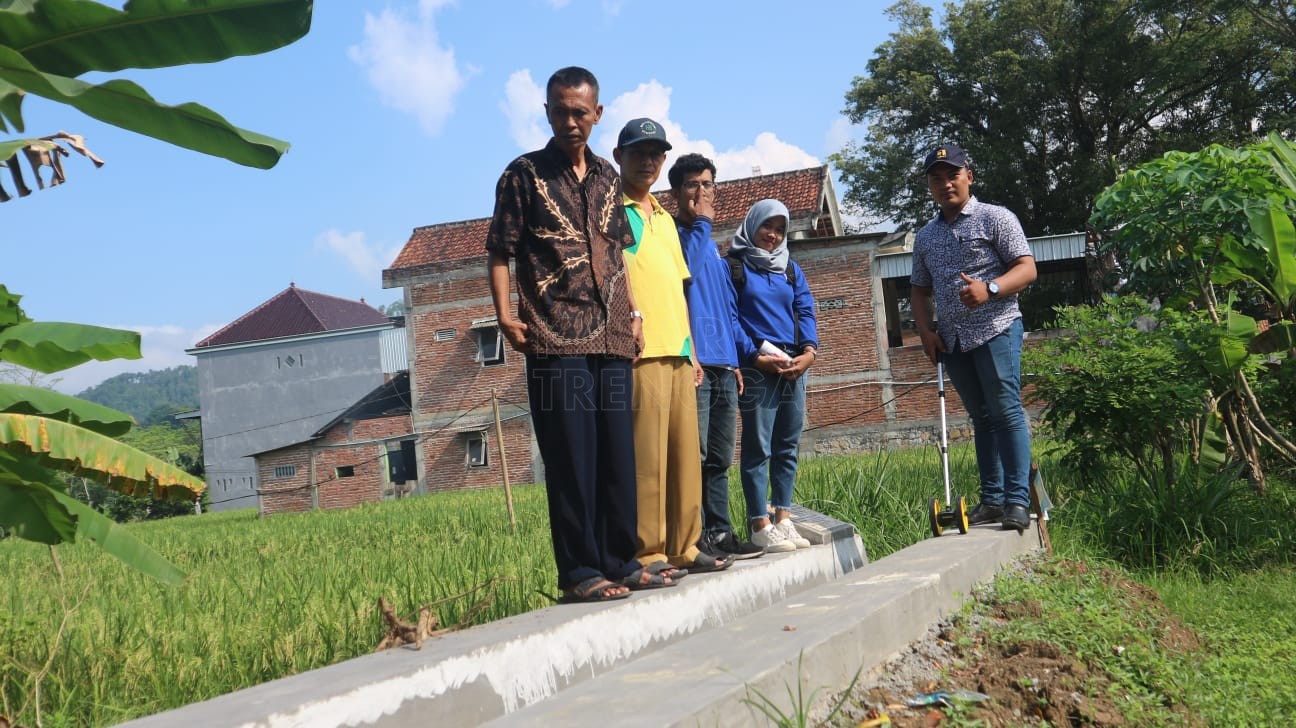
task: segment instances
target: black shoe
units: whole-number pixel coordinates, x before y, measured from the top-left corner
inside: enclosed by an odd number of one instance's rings
[[[764,549],[750,542],[737,540],[732,532],[727,532],[712,541],[716,548],[738,560],[757,558],[766,554]]]
[[[719,545],[719,540],[714,534],[704,534],[697,543],[697,546],[700,551],[712,557],[722,557],[727,554]]]
[[[1016,530],[1020,533],[1027,529],[1030,523],[1030,516],[1026,507],[1022,505],[1014,504],[1009,504],[1003,509],[1002,522],[1002,530]]]
[[[1003,516],[1004,510],[1002,506],[983,503],[979,503],[968,515],[968,521],[970,525],[978,525],[999,522]]]

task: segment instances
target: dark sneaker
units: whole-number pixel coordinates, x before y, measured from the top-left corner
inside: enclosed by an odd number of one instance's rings
[[[1022,505],[1014,504],[1009,504],[1004,508],[1001,522],[1003,530],[1010,530],[1014,529],[1021,533],[1029,527],[1030,521],[1030,517],[1026,507]]]
[[[727,554],[719,545],[719,539],[715,536],[711,534],[704,534],[697,543],[697,546],[700,551],[712,557],[723,557]]]
[[[983,503],[979,503],[968,515],[968,521],[970,525],[978,525],[999,522],[1003,516],[1004,510],[1001,505],[996,505]]]
[[[720,550],[738,560],[757,558],[764,555],[764,549],[750,542],[737,540],[732,532],[726,532],[720,538],[715,540],[715,544]]]

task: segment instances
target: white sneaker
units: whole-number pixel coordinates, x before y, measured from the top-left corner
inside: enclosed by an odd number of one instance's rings
[[[753,533],[751,539],[752,543],[764,549],[768,553],[782,553],[796,550],[796,545],[788,540],[784,532],[771,524]]]
[[[807,548],[811,546],[811,542],[800,535],[795,527],[791,518],[787,518],[775,524],[775,528],[781,531],[786,539],[790,542],[798,549]]]

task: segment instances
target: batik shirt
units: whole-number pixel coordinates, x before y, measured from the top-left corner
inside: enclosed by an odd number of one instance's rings
[[[622,191],[618,173],[612,165],[586,148],[586,176],[578,181],[568,158],[552,138],[544,149],[521,156],[508,166],[497,184],[495,210],[486,241],[486,250],[515,259],[515,279],[519,296],[518,319],[526,324],[532,353],[544,355],[606,355],[632,359],[635,355],[626,274],[621,251],[635,243],[621,206]]]
[[[937,318],[937,330],[948,351],[968,351],[983,344],[1004,331],[1021,315],[1016,294],[996,296],[975,309],[968,309],[959,298],[959,291],[967,284],[958,276],[961,271],[973,279],[988,282],[1004,274],[1015,259],[1033,254],[1016,216],[1006,208],[979,202],[972,196],[951,224],[940,213],[917,233],[913,247],[911,285],[932,288]]]

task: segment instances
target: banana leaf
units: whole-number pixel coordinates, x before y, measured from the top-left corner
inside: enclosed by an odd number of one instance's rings
[[[210,0],[204,4],[186,0],[133,0],[121,10],[85,0],[38,0],[30,13],[0,13],[0,38],[43,71],[73,78],[89,71],[115,71],[127,68],[154,68],[219,61],[232,57],[264,53],[293,43],[310,30],[313,0]]]
[[[19,538],[49,545],[74,541],[77,529],[76,520],[55,496],[60,486],[52,472],[0,449],[0,525],[10,530]]]
[[[28,320],[19,305],[22,295],[11,293],[4,284],[0,284],[0,330],[11,325]]]
[[[1213,331],[1213,340],[1203,353],[1205,366],[1214,376],[1227,377],[1241,367],[1250,355],[1248,347],[1257,334],[1258,326],[1255,319],[1235,311],[1236,294],[1231,293],[1228,302],[1228,307],[1222,313],[1224,327]]]
[[[14,384],[0,384],[0,412],[38,415],[83,427],[92,431],[112,437],[120,436],[129,431],[133,423],[129,415],[94,402],[40,387]]]
[[[1276,132],[1270,132],[1268,139],[1273,145],[1274,149],[1270,159],[1270,164],[1278,175],[1291,190],[1296,191],[1296,146],[1285,140]]]
[[[1268,284],[1278,299],[1279,305],[1287,309],[1296,296],[1296,228],[1284,209],[1274,203],[1263,208],[1248,210],[1248,219],[1253,232],[1264,241],[1269,264],[1272,272],[1272,281]]]
[[[70,323],[26,321],[0,330],[0,359],[44,373],[58,372],[78,365],[90,360],[137,359],[141,357],[139,346],[140,334],[130,331]]]
[[[10,528],[16,537],[51,545],[74,541],[78,536],[89,539],[124,564],[167,584],[177,586],[184,582],[185,573],[157,552],[110,519],[64,493],[60,484],[52,472],[15,454],[0,450],[0,525]]]
[[[15,131],[20,133],[24,130],[24,126],[21,115],[21,105],[23,98],[21,89],[5,81],[0,80],[0,132],[9,132],[6,121],[13,126]],[[13,151],[6,152],[0,151],[0,159],[7,159],[12,156]]]
[[[105,551],[127,565],[168,585],[179,586],[184,582],[187,574],[156,551],[133,536],[120,525],[82,503],[62,493],[56,493],[55,498],[76,517],[78,536],[88,538],[97,544]]]
[[[20,455],[31,455],[41,466],[91,478],[127,495],[190,500],[202,493],[206,486],[203,481],[178,468],[117,441],[84,428],[40,416],[0,412],[0,447]]]
[[[290,146],[286,142],[236,127],[212,110],[193,102],[171,107],[160,103],[137,84],[123,80],[113,80],[97,85],[41,71],[20,54],[0,44],[0,78],[33,94],[69,105],[98,120],[179,146],[255,168],[268,169],[274,166]]]

